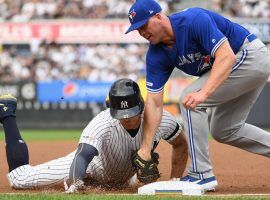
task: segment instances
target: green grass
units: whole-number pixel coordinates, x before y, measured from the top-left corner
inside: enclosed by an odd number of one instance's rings
[[[82,130],[20,130],[21,134],[24,140],[29,141],[67,141],[71,140],[71,141],[75,140],[78,141],[80,137]],[[0,141],[4,141],[4,133],[2,129],[0,132]]]

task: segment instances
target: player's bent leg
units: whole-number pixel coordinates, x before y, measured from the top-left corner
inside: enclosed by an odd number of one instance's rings
[[[199,152],[201,152],[201,157],[195,157],[196,161],[201,160],[203,156],[208,157],[208,150],[200,144],[200,141],[195,137],[200,137],[201,132],[200,130],[202,126],[204,130],[210,124],[206,123],[201,125],[200,121],[206,121],[206,116],[201,115],[201,118],[195,116],[197,112],[203,112],[198,108],[210,108],[218,106],[226,102],[230,102],[242,95],[249,93],[253,90],[265,84],[269,74],[269,66],[264,65],[267,63],[264,58],[258,59],[259,54],[253,55],[256,53],[252,50],[253,46],[247,55],[246,53],[249,49],[245,51],[240,51],[237,54],[237,70],[233,71],[225,82],[203,103],[198,105],[195,111],[186,112],[182,105],[182,99],[188,92],[197,91],[204,85],[205,81],[208,77],[209,73],[205,74],[185,89],[180,100],[181,112],[185,115],[190,114],[189,117],[183,118],[185,128],[185,132],[190,131],[194,133],[190,136],[195,136],[193,141],[195,149]],[[243,139],[239,144],[245,146],[251,137],[252,131],[256,131],[260,138],[266,134],[257,130],[249,125],[245,124],[244,128],[239,128],[245,122],[241,122],[238,127],[237,124],[232,125],[232,129],[237,128],[242,131],[236,131],[240,138],[242,134],[246,136],[241,138]],[[222,125],[223,121],[219,121],[217,116],[221,115],[228,112],[227,108],[219,109],[220,110],[214,109],[216,114],[211,114],[211,125],[212,135],[215,130],[214,137],[217,139],[222,140],[218,134],[221,132],[217,125]],[[230,105],[235,111],[240,113],[244,110],[249,111],[251,107],[249,106],[254,103],[256,98],[253,98],[253,102],[250,102],[245,108],[244,105],[242,110],[234,106],[234,104]],[[201,176],[200,178],[209,178],[208,176],[204,177],[205,173],[202,168],[198,167],[197,173]],[[235,119],[235,116],[230,116],[227,120],[231,122]],[[188,174],[195,178],[198,178],[198,174],[191,174],[190,170]],[[192,151],[192,137],[190,137],[189,147]],[[258,151],[262,153],[264,151],[261,147]],[[245,121],[246,118],[240,117],[241,121]],[[243,141],[247,136],[250,137],[247,141]],[[258,44],[256,48],[261,47]],[[264,70],[266,66],[268,69]],[[245,57],[245,60],[241,59]],[[267,138],[263,137],[261,138],[265,139]],[[191,159],[194,159],[191,155]],[[251,152],[251,147],[249,149]]]
[[[231,145],[245,150],[254,153],[270,157],[270,134],[262,129],[252,125],[245,123],[250,110],[261,91],[263,86],[259,88],[251,91],[233,100],[220,105],[215,108],[212,113],[213,117],[210,126],[210,130],[212,134],[213,138],[219,142]]]
[[[18,129],[16,121],[16,117],[15,113],[17,105],[17,99],[11,95],[7,94],[9,95],[1,95],[0,98],[0,121],[3,125],[5,134],[6,148],[7,161],[9,166],[9,171],[11,171],[16,168],[20,166],[25,165],[29,163],[28,149],[26,144],[22,138]]]
[[[13,170],[9,173],[8,172],[7,177],[11,187],[15,189],[31,189],[40,187],[45,186],[52,186],[58,184],[63,184],[64,180],[68,178],[69,176],[69,172],[71,164],[74,158],[75,152],[75,151],[66,156],[61,158],[50,161],[36,166],[24,165],[17,168]]]

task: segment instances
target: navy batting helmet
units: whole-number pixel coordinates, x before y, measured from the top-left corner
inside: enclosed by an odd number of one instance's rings
[[[113,83],[110,89],[109,94],[109,101],[110,113],[113,118],[117,119],[121,119],[130,118],[142,113],[142,112],[144,108],[144,101],[141,95],[140,90],[138,84],[130,79],[120,79]]]

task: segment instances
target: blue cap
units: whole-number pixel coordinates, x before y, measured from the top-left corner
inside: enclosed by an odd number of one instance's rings
[[[158,3],[156,1],[152,0],[137,0],[131,7],[128,15],[131,25],[128,29],[125,34],[126,34],[134,30],[136,30],[147,23],[149,19],[157,13],[158,13],[163,10],[162,9]]]

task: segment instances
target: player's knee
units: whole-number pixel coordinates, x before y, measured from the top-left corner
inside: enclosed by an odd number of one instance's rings
[[[225,136],[224,138],[220,132],[211,132],[213,139],[214,139],[219,142],[221,143],[225,143],[226,139]]]
[[[230,143],[232,140],[232,136],[237,132],[238,132],[241,127],[241,125],[239,128],[239,126],[232,128],[233,127],[227,128],[223,128],[216,126],[212,126],[210,127],[210,131],[211,133],[213,138],[217,141],[221,143]]]
[[[215,125],[219,123],[214,123],[216,124],[211,124],[210,127],[210,133],[211,133],[213,138],[217,141],[221,143],[226,143],[226,141],[228,137],[228,131],[219,126]]]

